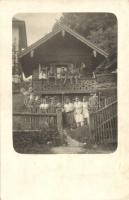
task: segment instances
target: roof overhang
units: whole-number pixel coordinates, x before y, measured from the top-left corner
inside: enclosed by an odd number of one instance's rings
[[[80,41],[89,47],[103,56],[107,58],[110,55],[103,50],[99,48],[84,37],[79,34],[71,29],[65,25],[61,24],[57,24],[59,25],[59,28],[55,31],[51,32],[33,44],[31,45],[27,48],[19,53],[19,58],[21,58],[25,56],[29,53],[37,48],[41,45],[49,40],[54,36],[58,34],[59,32],[63,31],[63,30],[67,32]]]

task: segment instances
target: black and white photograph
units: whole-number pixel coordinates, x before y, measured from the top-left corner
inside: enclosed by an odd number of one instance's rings
[[[116,17],[113,13],[99,12],[66,12],[62,13],[19,13],[12,17],[12,93],[13,99],[12,108],[13,128],[12,132],[13,136],[13,147],[16,152],[24,154],[104,154],[113,153],[117,148],[118,129],[117,118],[117,34],[118,22]]]

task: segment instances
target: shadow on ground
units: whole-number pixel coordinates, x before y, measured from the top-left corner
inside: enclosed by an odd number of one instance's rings
[[[99,145],[95,145],[86,143],[86,137],[83,137],[85,131],[82,128],[80,136],[77,134],[79,133],[77,129],[75,132],[75,134],[74,135],[74,130],[71,131],[71,135],[68,131],[65,131],[65,137],[67,142],[66,142],[62,145],[58,144],[60,143],[55,144],[57,143],[54,144],[49,141],[46,143],[44,143],[43,138],[39,137],[40,136],[34,137],[31,135],[23,134],[19,135],[15,134],[13,136],[13,145],[16,152],[24,154],[105,154],[114,152],[116,149],[116,144]],[[82,137],[83,138],[83,142],[82,139]]]

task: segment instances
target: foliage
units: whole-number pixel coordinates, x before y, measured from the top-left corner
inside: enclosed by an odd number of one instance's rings
[[[117,21],[116,16],[110,13],[63,13],[63,14],[60,19],[59,22],[64,24],[68,26],[72,29],[79,33],[83,36],[90,40],[93,43],[104,50],[109,51],[117,48]],[[53,30],[57,29],[58,24],[58,20],[54,25]]]

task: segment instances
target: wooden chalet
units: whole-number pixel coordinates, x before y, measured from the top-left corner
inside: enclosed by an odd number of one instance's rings
[[[107,53],[93,44],[85,38],[65,25],[58,24],[58,29],[49,33],[38,41],[19,53],[19,57],[22,69],[26,77],[32,75],[32,80],[33,90],[36,94],[41,96],[45,95],[49,96],[50,95],[59,95],[63,99],[65,95],[69,96],[82,95],[88,95],[92,93],[96,92],[96,79],[94,75],[94,72],[97,67],[101,63],[108,57],[108,53]],[[71,75],[70,74],[70,69],[72,68],[76,71],[77,81],[73,78],[72,83],[70,80]],[[61,77],[61,73],[62,69],[67,73],[67,78],[65,84]],[[40,79],[40,72],[42,69],[46,73],[46,77],[44,79]],[[52,72],[50,77],[50,72]]]
[[[113,71],[117,65],[114,56],[109,59],[110,56],[104,51],[65,25],[59,24],[56,30],[48,34],[35,43],[20,52],[19,59],[23,71],[26,77],[32,76],[32,82],[33,92],[41,98],[55,96],[63,103],[66,96],[68,96],[72,99],[76,96],[81,97],[85,95],[89,99],[90,94],[100,92],[106,86],[110,90],[115,86],[111,83],[117,80],[112,81],[109,72],[105,77],[103,72],[99,74],[100,78],[98,80],[97,68],[109,68]],[[86,134],[89,130],[89,144],[102,144],[117,143],[117,102],[113,95],[109,98],[105,98],[101,100],[100,96],[94,95],[97,100],[97,109],[93,110],[89,108],[89,128],[83,127]],[[40,126],[45,126],[45,122],[48,124],[47,129],[54,134],[56,133],[60,138],[60,143],[64,144],[64,133],[63,129],[65,128],[63,113],[58,101],[56,105],[50,107],[46,112],[40,112],[35,110],[33,105],[30,110],[26,112],[17,112],[13,113],[13,123],[14,135],[19,132],[29,133],[37,134],[37,132],[42,134],[42,137],[45,142],[45,138]],[[51,141],[55,144],[56,139],[55,134],[53,138],[51,135]],[[100,80],[99,87],[97,85]]]

